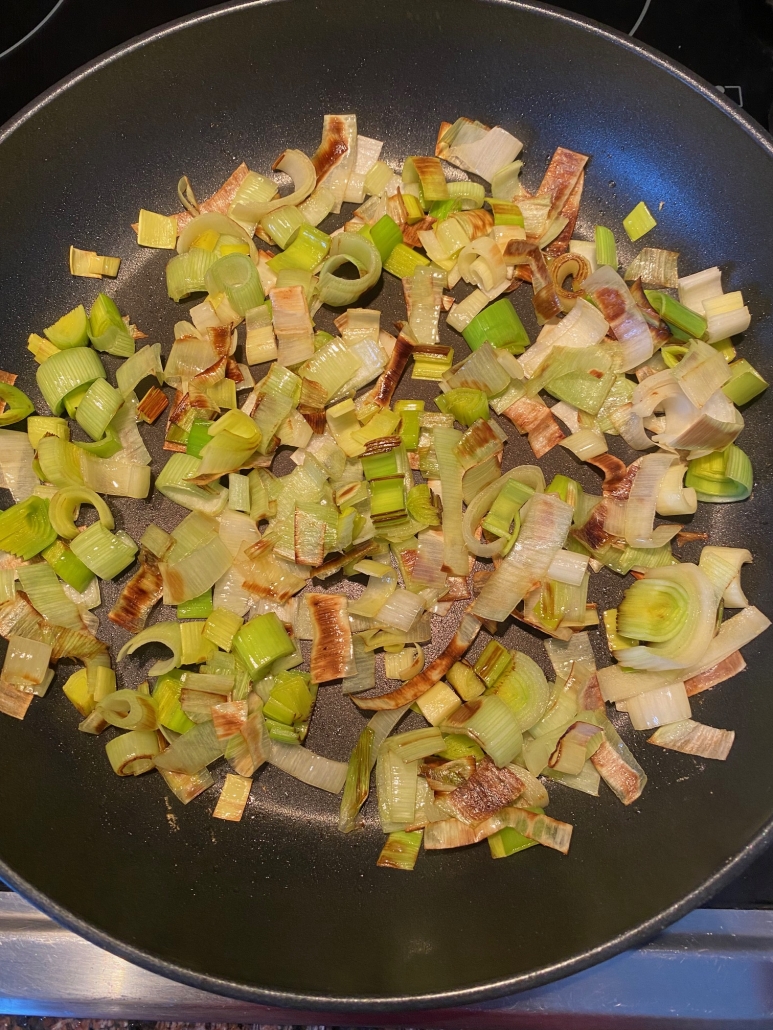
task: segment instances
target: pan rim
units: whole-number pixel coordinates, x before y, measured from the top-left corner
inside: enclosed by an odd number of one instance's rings
[[[662,912],[582,954],[527,972],[466,987],[417,995],[361,996],[331,995],[272,988],[255,987],[184,968],[124,942],[100,930],[48,897],[0,860],[0,878],[39,910],[86,940],[139,967],[196,989],[257,1005],[287,1009],[298,1015],[322,1012],[376,1014],[414,1012],[427,1009],[456,1008],[494,1000],[532,989],[584,970],[648,940],[705,901],[736,876],[773,841],[773,816],[737,854],[693,891]],[[703,78],[639,40],[590,19],[535,0],[473,0],[479,3],[526,11],[610,41],[673,76],[724,113],[773,158],[773,136]],[[16,131],[66,90],[124,56],[193,25],[197,25],[241,11],[292,0],[233,0],[177,19],[135,37],[97,57],[54,84],[0,127],[0,146]]]

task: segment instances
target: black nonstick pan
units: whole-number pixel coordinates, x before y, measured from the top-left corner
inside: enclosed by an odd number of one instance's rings
[[[569,857],[540,848],[494,863],[485,846],[422,855],[413,875],[374,867],[382,837],[371,807],[363,831],[343,837],[336,829],[337,801],[268,768],[258,774],[245,819],[237,825],[212,820],[213,791],[182,810],[157,775],[118,781],[107,766],[103,740],[76,733],[78,717],[56,685],[22,722],[0,719],[0,875],[34,903],[87,938],[143,966],[202,988],[270,1004],[367,1011],[460,1004],[525,988],[578,970],[649,937],[734,877],[773,835],[773,636],[767,634],[745,649],[749,671],[696,700],[695,717],[738,734],[729,761],[711,763],[646,746],[644,734],[622,731],[650,776],[641,801],[626,809],[607,790],[597,800],[554,786],[550,813],[576,824]],[[595,222],[615,226],[642,199],[660,222],[645,242],[680,251],[681,274],[722,264],[729,289],[741,289],[754,317],[740,351],[770,380],[773,288],[773,141],[712,88],[647,48],[578,18],[528,3],[463,0],[274,0],[202,13],[140,39],[84,68],[25,110],[0,133],[0,366],[20,373],[19,385],[38,399],[26,338],[81,301],[89,305],[100,285],[67,274],[69,244],[124,258],[121,274],[107,289],[138,326],[168,352],[179,311],[165,296],[163,252],[139,250],[130,227],[140,207],[172,212],[179,175],[188,174],[200,197],[212,192],[242,160],[264,174],[284,147],[317,148],[324,112],[356,112],[362,133],[384,140],[387,161],[432,152],[438,122],[464,115],[508,128],[525,141],[526,185],[536,186],[556,145],[591,154],[577,235],[589,235]],[[708,529],[713,543],[750,547],[756,556],[743,581],[752,603],[773,614],[771,505],[771,398],[752,404],[742,442],[755,466],[755,493],[745,504],[703,506],[693,528]],[[363,718],[330,687],[321,694],[309,744],[345,760]],[[179,517],[161,497],[116,506],[125,529],[134,533],[151,518],[171,526]],[[371,299],[387,324],[405,314],[395,281]],[[570,470],[598,493],[599,476],[553,451],[543,462],[548,473]],[[545,661],[538,639],[511,625],[505,640]],[[144,661],[128,659],[118,671],[125,684],[137,683]],[[619,580],[597,576],[596,599],[619,595]],[[509,443],[508,466],[529,459],[526,444],[517,437]],[[154,469],[161,467],[161,430],[153,429]],[[520,311],[530,308],[525,289],[514,296]],[[639,248],[621,249],[623,263]]]

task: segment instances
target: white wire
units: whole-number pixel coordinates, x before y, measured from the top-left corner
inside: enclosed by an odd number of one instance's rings
[[[645,0],[644,5],[634,25],[627,35],[634,36],[638,30],[646,15],[651,3],[651,0]]]
[[[53,8],[46,14],[44,18],[25,35],[20,39],[5,50],[0,53],[0,60],[10,54],[21,46],[40,30],[54,15],[66,0],[58,0]]]

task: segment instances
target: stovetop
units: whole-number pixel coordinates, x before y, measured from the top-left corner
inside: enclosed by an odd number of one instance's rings
[[[737,103],[766,128],[773,128],[773,0],[570,0],[557,6],[598,20],[651,45],[695,71]],[[212,6],[205,0],[15,0],[0,0],[0,125],[51,85],[91,59],[135,36],[179,17]],[[563,1014],[565,1027],[568,1010],[598,1020],[601,1014],[581,1005],[575,988],[583,979],[582,997],[610,998],[615,983],[638,984],[643,1003],[627,1011],[642,1013],[647,982],[661,989],[665,980],[652,979],[656,955],[663,957],[663,977],[673,954],[681,955],[680,973],[687,976],[689,953],[714,956],[709,965],[716,969],[720,960],[712,950],[717,933],[738,944],[746,934],[753,943],[742,964],[742,979],[752,976],[755,948],[768,959],[773,947],[773,914],[746,912],[729,913],[695,913],[649,946],[598,967],[599,973],[580,974],[550,989],[557,1009],[544,993],[537,1003],[544,1016]],[[14,1013],[138,1016],[138,1001],[114,1002],[96,1012],[88,1002],[89,990],[84,986],[82,1004],[64,998],[34,1005],[43,987],[20,990],[25,978],[19,973],[37,962],[39,938],[56,945],[64,963],[69,948],[78,961],[96,970],[98,961],[111,967],[105,974],[126,984],[129,967],[112,969],[121,960],[78,952],[92,947],[28,914],[21,899],[0,895],[0,938],[7,944],[9,932],[20,932],[19,965],[7,964],[13,949],[4,949],[0,972],[0,1010]],[[761,909],[773,907],[773,848],[708,904],[713,909]],[[211,1003],[197,1001],[189,989],[168,987],[164,1004],[153,1005],[154,1015],[162,1010],[179,1019],[186,1007],[192,1018],[218,1018]],[[476,1013],[476,1025],[488,1025],[519,1025],[529,1006],[506,1007],[510,1001],[494,1004],[494,1011]],[[151,983],[137,970],[137,999],[147,995]],[[751,980],[734,989],[739,1000],[754,990]],[[245,1018],[237,1005],[225,1005],[230,1018]],[[452,1025],[471,1025],[469,1009]],[[671,1000],[670,1013],[680,1010],[677,996]],[[739,1001],[727,1021],[740,1015]],[[258,1013],[253,1009],[250,1016],[263,1022]],[[651,1019],[665,1014],[650,1012]]]

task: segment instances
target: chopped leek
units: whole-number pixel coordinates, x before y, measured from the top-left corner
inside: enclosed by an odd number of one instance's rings
[[[750,496],[753,485],[753,470],[750,461],[745,452],[731,443],[724,451],[717,451],[700,458],[696,458],[688,462],[688,468],[685,478],[685,486],[695,489],[699,501],[714,503],[725,503],[744,500]]]
[[[630,240],[634,242],[644,235],[658,224],[643,201],[640,201],[633,209],[623,220],[623,225]]]
[[[464,338],[471,350],[476,350],[486,341],[494,347],[504,349],[514,354],[522,354],[530,342],[528,336],[511,302],[506,298],[502,298],[485,308],[473,318],[462,332]]]
[[[616,246],[612,231],[606,227],[599,225],[595,225],[595,234],[596,260],[597,266],[607,265],[617,270],[618,266],[618,262]]]

